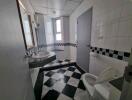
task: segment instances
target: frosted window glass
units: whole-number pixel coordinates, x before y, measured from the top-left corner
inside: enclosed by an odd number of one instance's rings
[[[56,30],[57,32],[61,32],[61,20],[56,20]]]

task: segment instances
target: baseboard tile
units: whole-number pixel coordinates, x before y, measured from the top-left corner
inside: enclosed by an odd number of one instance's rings
[[[77,64],[76,62],[75,65],[79,71],[83,74],[87,72],[86,71],[78,65]]]

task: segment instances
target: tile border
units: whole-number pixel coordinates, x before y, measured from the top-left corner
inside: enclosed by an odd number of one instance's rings
[[[47,47],[61,46],[67,47],[65,46],[77,47],[77,44],[73,43],[53,43],[51,44],[38,45],[38,47],[33,47],[26,50],[26,53],[29,54],[33,52],[35,52],[44,48]]]
[[[130,52],[121,51],[109,49],[107,48],[103,48],[91,46],[88,48],[90,48],[90,52],[92,52],[102,55],[117,59],[119,60],[128,61],[128,60],[130,56]],[[38,50],[39,49],[40,50],[45,47],[54,46],[68,46],[77,47],[77,44],[73,43],[53,43],[55,44],[41,45],[40,44],[39,48],[36,47],[28,49],[27,52],[27,53],[31,54],[29,53],[34,52]]]
[[[120,60],[127,61],[128,61],[129,57],[130,57],[130,53],[128,52],[126,52],[114,50],[104,48],[94,47],[91,46],[90,49],[90,51],[98,54],[106,56]]]

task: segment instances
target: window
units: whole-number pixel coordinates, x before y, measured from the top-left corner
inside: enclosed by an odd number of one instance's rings
[[[57,41],[61,41],[62,40],[61,27],[61,21],[62,20],[58,19],[56,21],[56,39]]]

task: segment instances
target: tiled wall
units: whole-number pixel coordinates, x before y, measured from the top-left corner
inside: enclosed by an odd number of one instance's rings
[[[92,27],[91,44],[93,46],[105,48],[117,50],[121,51],[125,51],[129,52],[132,46],[132,12],[132,2],[129,1],[131,0],[94,0],[93,9],[94,7],[93,14],[93,22]],[[101,2],[102,1],[104,2]]]
[[[94,47],[103,48],[107,49],[120,51],[125,52],[130,52],[130,50],[132,47],[132,1],[128,0],[84,0],[84,1],[70,17],[70,25],[71,41],[76,42],[75,35],[76,37],[76,27],[77,17],[90,8],[93,7],[93,20],[92,25],[91,42],[91,46]],[[95,54],[92,53],[90,57],[90,73],[97,75],[105,68],[109,66],[112,66],[116,68],[122,73],[123,73],[123,70],[127,64],[127,62],[126,61],[122,61],[114,58],[109,57],[105,55]],[[75,48],[71,48],[71,52],[74,52],[74,55],[71,56],[76,59],[76,50]]]

